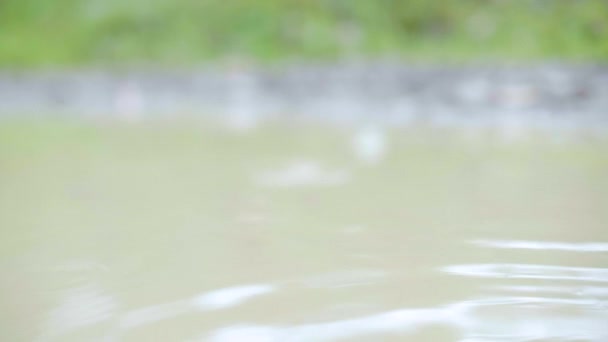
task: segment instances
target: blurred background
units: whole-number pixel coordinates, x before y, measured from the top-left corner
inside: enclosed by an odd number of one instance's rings
[[[608,1],[598,0],[445,1],[353,0],[131,0],[5,0],[0,2],[0,322],[0,341],[608,341]]]
[[[249,58],[265,62],[321,60],[337,60],[354,55],[367,58],[398,57],[412,60],[442,62],[488,59],[504,61],[512,59],[559,59],[564,58],[600,61],[608,57],[607,3],[599,0],[565,1],[537,0],[509,1],[500,0],[432,1],[413,0],[407,1],[391,0],[369,1],[314,0],[310,1],[294,0],[223,1],[163,0],[141,1],[58,0],[51,3],[38,0],[6,0],[1,5],[2,34],[0,38],[0,64],[10,67],[25,67],[91,65],[161,65],[171,67],[178,65],[193,65],[235,57]]]

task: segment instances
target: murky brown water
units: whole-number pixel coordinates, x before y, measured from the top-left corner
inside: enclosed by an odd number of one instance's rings
[[[149,124],[134,126],[51,123],[4,123],[0,128],[0,322],[1,341],[391,341],[608,341],[608,142],[601,139],[560,140],[548,135],[531,136],[523,141],[503,141],[491,132],[462,135],[440,130],[403,129],[386,131],[320,127],[269,127],[242,135],[193,126]]]

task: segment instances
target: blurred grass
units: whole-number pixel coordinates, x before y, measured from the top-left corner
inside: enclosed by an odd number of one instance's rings
[[[603,0],[530,0],[510,1],[456,0],[440,1],[418,0],[307,0],[201,0],[133,0],[129,1],[107,0],[5,0],[0,3],[0,66],[9,67],[148,64],[159,65],[192,65],[206,61],[235,57],[250,58],[260,62],[295,59],[334,59],[354,55],[370,58],[389,57],[403,57],[414,60],[446,61],[563,59],[589,61],[605,61],[608,57],[608,2]]]

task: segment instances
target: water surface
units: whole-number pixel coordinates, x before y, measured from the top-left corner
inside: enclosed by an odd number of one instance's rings
[[[512,142],[491,131],[466,132],[418,127],[394,129],[292,125],[268,125],[247,133],[234,133],[198,122],[134,124],[30,121],[0,124],[0,273],[2,329],[1,341],[391,341],[608,341],[608,144],[604,138],[582,136],[565,141],[545,132]]]

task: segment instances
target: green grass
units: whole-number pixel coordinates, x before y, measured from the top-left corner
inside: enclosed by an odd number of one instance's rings
[[[608,57],[608,2],[600,0],[532,0],[510,1],[457,0],[439,1],[417,0],[334,0],[259,0],[255,1],[239,0],[141,0],[127,1],[59,0],[51,2],[40,0],[5,0],[0,3],[0,67],[59,67],[75,65],[193,65],[232,57],[249,58],[259,62],[310,59],[336,59],[355,54],[367,58],[398,57],[422,61],[516,60],[563,59],[582,61],[605,61]]]

